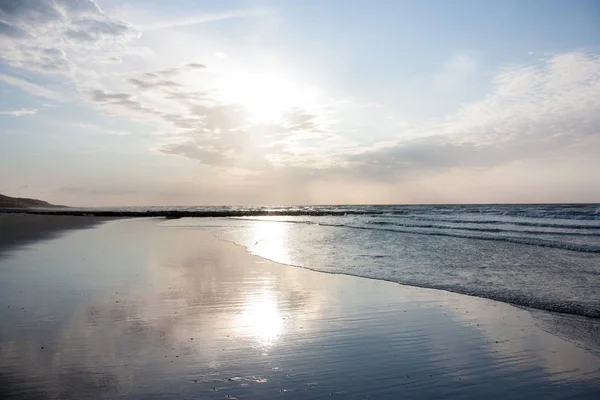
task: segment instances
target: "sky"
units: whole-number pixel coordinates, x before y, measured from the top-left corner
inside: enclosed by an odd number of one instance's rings
[[[437,203],[517,203],[600,202],[600,4],[597,0],[413,1],[332,0],[328,1],[74,0],[0,0],[0,193],[76,206]]]

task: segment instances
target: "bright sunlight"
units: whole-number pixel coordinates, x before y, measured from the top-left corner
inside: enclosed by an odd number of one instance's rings
[[[271,345],[277,340],[283,329],[283,324],[282,317],[277,302],[277,294],[272,286],[273,282],[267,279],[262,279],[253,283],[258,287],[248,297],[244,305],[244,311],[239,315],[238,326],[240,331],[251,336],[262,345]]]
[[[305,110],[317,108],[319,91],[317,87],[299,84],[278,70],[264,70],[256,72],[237,72],[227,75],[219,85],[221,95],[224,101],[242,105],[246,111],[249,121],[253,123],[274,123],[279,121],[287,110],[294,108],[301,108]]]

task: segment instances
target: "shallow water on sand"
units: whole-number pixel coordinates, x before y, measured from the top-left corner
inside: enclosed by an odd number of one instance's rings
[[[241,247],[217,240],[205,232],[157,226],[159,220],[113,221],[100,228],[69,232],[65,236],[10,252],[0,264],[0,398],[108,398],[141,399],[152,396],[165,399],[196,398],[321,398],[333,395],[356,398],[594,398],[600,391],[600,358],[538,328],[530,313],[501,303],[439,291],[407,287],[387,282],[327,274],[276,264],[250,255]]]
[[[600,220],[599,205],[577,206],[554,205],[532,206],[372,206],[363,210],[372,213],[363,215],[257,216],[241,218],[185,218],[166,221],[164,225],[193,227],[209,230],[219,237],[244,246],[252,253],[282,263],[300,266],[320,271],[338,273],[391,281],[414,286],[447,290],[497,300],[528,307],[600,319]]]

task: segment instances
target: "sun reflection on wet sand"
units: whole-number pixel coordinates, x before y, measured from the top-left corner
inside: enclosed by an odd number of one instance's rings
[[[237,321],[237,329],[241,334],[245,334],[251,336],[261,344],[266,346],[274,344],[283,331],[283,317],[279,309],[277,299],[277,293],[274,287],[274,279],[262,278],[255,282],[256,289],[249,293],[244,301],[243,310]]]

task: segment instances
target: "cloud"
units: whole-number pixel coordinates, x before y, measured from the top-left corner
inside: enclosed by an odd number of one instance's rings
[[[0,115],[7,115],[19,117],[20,116],[37,114],[41,109],[29,108],[22,108],[22,109],[7,111],[0,111]]]
[[[203,64],[197,63],[190,63],[185,66],[185,67],[191,69],[203,69],[207,67]]]
[[[8,75],[0,73],[0,80],[12,86],[18,87],[20,89],[32,95],[39,97],[43,97],[51,100],[60,101],[66,101],[66,99],[63,95],[58,92],[52,90],[40,85],[27,81],[23,79]]]
[[[131,84],[141,89],[148,89],[152,88],[161,87],[173,88],[181,86],[181,85],[173,81],[150,81],[146,80],[146,81],[138,79],[132,78],[128,80]]]
[[[127,38],[129,35],[134,37],[138,35],[137,31],[129,24],[115,19],[105,18],[100,20],[98,19],[83,18],[72,22],[72,27],[65,31],[65,35],[70,39],[86,41],[96,43],[108,38]]]
[[[143,78],[129,78],[129,84],[152,93],[146,102],[139,100],[143,93],[111,93],[103,91],[93,91],[92,100],[102,105],[120,109],[122,113],[150,115],[162,124],[161,129],[172,132],[167,141],[154,148],[160,152],[196,160],[208,166],[256,171],[288,170],[317,169],[324,175],[381,180],[414,178],[460,168],[474,168],[487,169],[521,160],[530,160],[556,155],[566,155],[576,147],[585,155],[585,143],[590,144],[600,133],[600,63],[598,55],[578,53],[557,55],[535,66],[521,66],[500,71],[493,81],[493,90],[482,100],[465,105],[449,115],[417,125],[405,125],[395,139],[381,142],[366,148],[359,142],[330,145],[340,136],[323,125],[318,116],[300,108],[288,110],[279,121],[271,123],[252,123],[242,105],[225,103],[208,92],[187,93],[186,86],[176,80],[162,80],[160,76],[172,70],[164,70],[145,74]]]
[[[286,177],[306,181],[313,179],[360,179],[389,182],[445,173],[459,169],[489,169],[521,161],[560,157],[591,157],[600,139],[600,61],[598,54],[572,53],[559,54],[531,65],[516,66],[498,71],[492,82],[492,90],[481,100],[469,103],[439,118],[401,126],[394,134],[385,133],[386,140],[375,141],[383,124],[378,113],[364,107],[365,123],[352,120],[353,109],[336,99],[327,99],[316,106],[290,107],[268,123],[253,121],[250,103],[254,98],[268,105],[273,99],[265,98],[265,85],[248,86],[253,93],[243,93],[244,104],[238,104],[224,94],[231,69],[208,68],[195,53],[173,65],[162,59],[153,69],[144,58],[128,65],[131,57],[147,57],[152,52],[134,46],[142,32],[133,24],[109,15],[92,0],[40,0],[0,1],[0,58],[10,66],[55,77],[104,114],[121,116],[146,125],[151,133],[159,132],[151,146],[156,152],[193,160],[219,171],[228,171],[232,174],[255,174],[284,181]],[[441,72],[431,77],[434,89],[461,90],[473,75],[483,76],[479,55],[471,50],[458,53],[441,68]],[[146,29],[166,29],[235,18],[263,15],[266,11],[243,10],[189,17],[146,25]],[[14,75],[0,74],[0,80],[36,96],[63,102],[68,97],[49,88]],[[25,115],[33,113],[33,108],[1,112],[5,115]],[[224,59],[225,55],[208,49],[208,53]],[[344,119],[339,109],[343,109],[351,118]],[[103,68],[97,67],[100,62],[111,63]],[[253,77],[250,71],[240,82]],[[104,132],[122,134],[119,130]],[[36,76],[24,72],[21,76]]]
[[[206,90],[190,90],[189,75],[205,68],[204,64],[188,63],[181,66],[147,72],[131,77],[122,77],[129,85],[118,92],[95,88],[89,92],[89,100],[106,114],[123,116],[145,123],[152,121],[154,130],[169,133],[160,135],[159,143],[154,146],[155,151],[165,154],[176,155],[195,160],[205,165],[218,168],[264,170],[275,164],[281,164],[281,159],[276,160],[276,155],[294,154],[294,163],[299,162],[298,151],[293,149],[302,141],[323,133],[316,115],[299,108],[287,110],[279,120],[268,123],[251,122],[244,105],[227,102],[220,98],[217,87],[211,87],[211,81],[205,82],[205,74],[194,75],[194,87],[206,87]]]
[[[144,30],[151,31],[189,26],[226,20],[231,19],[254,17],[270,14],[270,10],[252,9],[245,10],[237,10],[218,13],[197,15],[195,16],[187,16],[181,18],[147,24],[144,26]]]
[[[2,60],[12,66],[38,72],[67,74],[77,65],[77,60],[81,58],[89,58],[100,51],[106,51],[111,47],[118,46],[122,48],[133,39],[139,37],[139,31],[126,22],[111,17],[104,13],[93,0],[23,0],[19,1],[0,1],[0,39],[3,35],[6,40],[0,40],[0,54]]]
[[[167,69],[150,72],[146,72],[144,75],[148,78],[155,78],[161,76],[175,76],[186,70],[189,71],[199,70],[207,68],[206,65],[199,63],[189,63],[182,66],[169,68]]]
[[[107,61],[132,56],[127,44],[141,34],[132,24],[106,14],[94,1],[88,0],[27,0],[13,4],[4,2],[0,3],[1,20],[5,23],[4,31],[11,36],[10,40],[0,42],[0,49],[3,61],[14,67],[45,74],[61,74],[71,78],[71,84],[91,105],[108,115],[124,116],[132,120],[152,125],[153,130],[168,132],[169,141],[157,143],[154,148],[163,153],[186,157],[214,167],[262,170],[272,162],[282,164],[286,154],[294,154],[294,162],[300,162],[296,146],[321,130],[316,116],[304,110],[290,110],[279,120],[268,124],[251,122],[243,105],[224,101],[214,80],[220,72],[208,70],[206,65],[193,59],[186,63],[141,73],[108,74],[97,67],[103,56]],[[260,10],[241,10],[164,22],[150,27],[156,29],[265,14]],[[2,80],[35,95],[58,100],[61,96],[42,86],[14,77],[0,76]],[[30,35],[32,39],[24,40],[25,35]]]
[[[223,165],[225,161],[230,161],[228,155],[222,151],[222,149],[211,148],[207,146],[200,145],[193,141],[190,140],[185,142],[172,144],[167,144],[160,148],[160,151],[166,154],[179,155],[190,159],[199,161],[207,165],[215,165],[213,166]]]
[[[463,51],[457,53],[445,64],[440,72],[434,76],[433,81],[438,88],[447,91],[460,89],[462,84],[471,76],[476,73],[480,66],[479,56],[474,51]]]
[[[75,124],[76,127],[95,132],[103,134],[114,135],[120,136],[127,135],[130,133],[125,131],[119,130],[107,129],[99,127],[94,125],[86,124],[82,124],[78,123],[80,124]]]
[[[5,36],[13,38],[24,38],[29,36],[29,34],[23,30],[17,27],[11,25],[7,23],[0,20],[0,36]]]
[[[159,117],[162,113],[157,109],[146,107],[132,94],[122,93],[112,93],[101,90],[93,90],[89,99],[109,114],[125,116],[142,121],[148,122],[148,117]]]
[[[311,115],[300,109],[290,110],[281,121],[274,123],[252,123],[247,119],[243,106],[234,105],[196,106],[190,107],[191,114],[187,119],[177,115],[164,115],[163,117],[178,127],[186,130],[184,134],[180,134],[177,141],[159,146],[158,151],[166,154],[177,155],[198,161],[204,165],[226,168],[239,168],[258,171],[268,170],[280,163],[275,156],[289,156],[295,152],[289,147],[294,144],[294,139],[298,139],[315,129],[315,115]],[[308,157],[305,162],[312,162]]]
[[[52,2],[40,0],[6,0],[1,2],[0,3],[0,15],[5,19],[18,19],[29,20],[37,22],[45,22],[58,19],[62,16],[59,10]]]
[[[133,95],[122,93],[108,93],[102,90],[96,90],[92,92],[92,100],[98,102],[111,102],[130,101]]]
[[[464,106],[442,119],[415,126],[406,127],[398,140],[380,144],[348,158],[353,172],[359,171],[373,177],[401,176],[435,172],[460,167],[472,167],[487,168],[521,160],[530,160],[542,157],[562,157],[575,147],[580,155],[595,153],[600,135],[600,56],[592,54],[569,53],[557,55],[536,66],[525,66],[508,69],[498,74],[494,80],[495,89],[482,100]],[[592,146],[586,149],[585,142]]]

